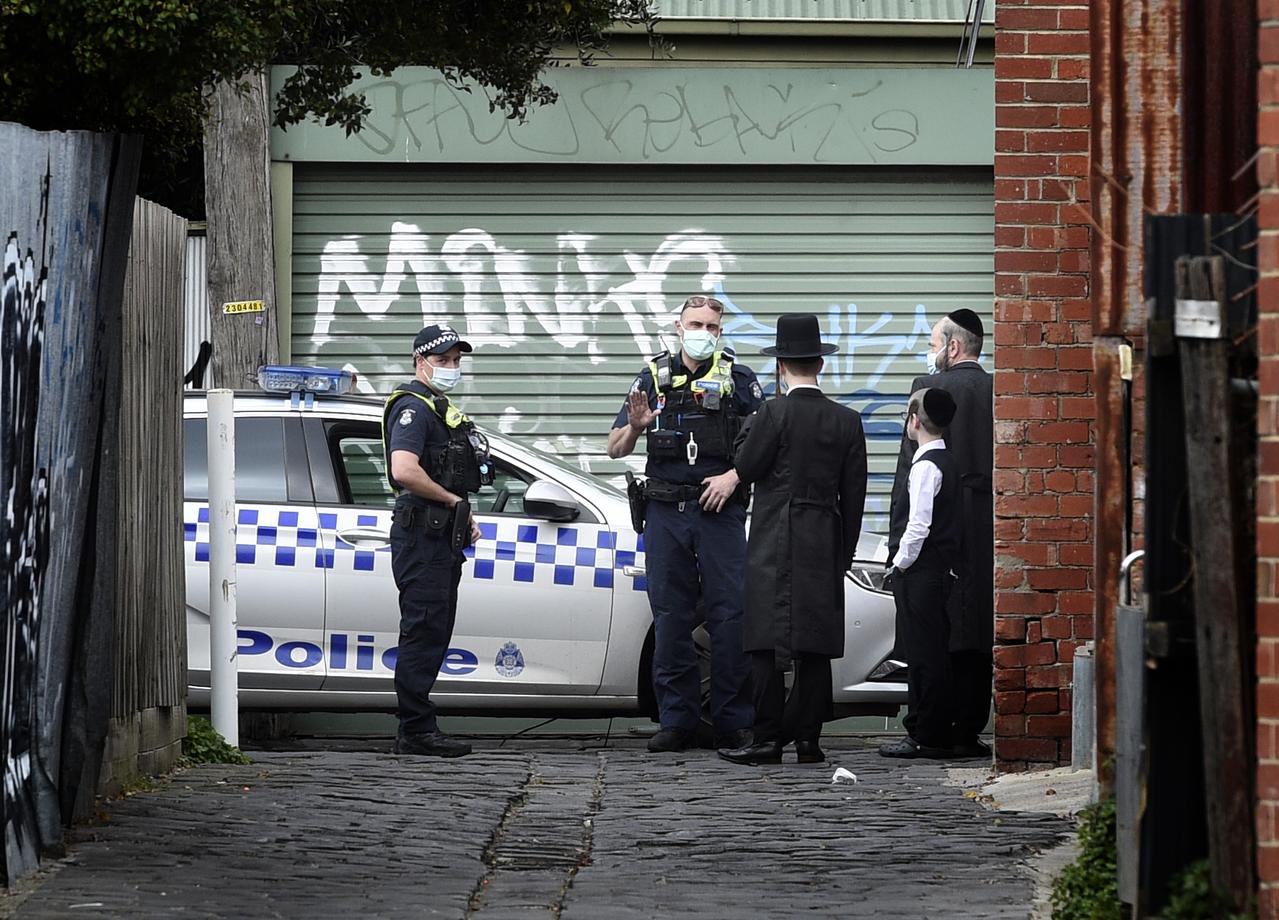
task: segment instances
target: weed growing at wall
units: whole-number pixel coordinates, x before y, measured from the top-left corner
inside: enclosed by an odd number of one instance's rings
[[[1209,863],[1205,860],[1190,864],[1172,882],[1168,906],[1160,916],[1161,920],[1250,920],[1251,913],[1235,912],[1231,899],[1213,887]]]
[[[1079,835],[1080,853],[1077,859],[1065,868],[1054,884],[1051,900],[1054,920],[1122,920],[1127,915],[1118,897],[1117,882],[1116,833],[1115,804],[1110,800],[1090,806],[1079,813]]]
[[[183,757],[181,761],[182,766],[211,763],[249,764],[250,760],[239,748],[228,744],[224,737],[215,730],[207,718],[193,716],[188,719],[188,733],[183,742]]]

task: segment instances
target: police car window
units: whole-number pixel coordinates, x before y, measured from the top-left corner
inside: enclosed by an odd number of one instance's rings
[[[494,459],[494,482],[490,485],[484,486],[470,498],[473,509],[478,513],[524,515],[523,500],[529,481],[514,468],[503,461]]]
[[[277,418],[237,418],[235,422],[235,492],[238,501],[283,503],[289,501],[285,455],[284,420]],[[187,500],[207,500],[207,426],[204,418],[189,418],[184,421],[184,495]]]
[[[382,441],[380,437],[341,433],[339,429],[336,439],[340,483],[345,503],[380,508],[391,508],[394,504],[395,497],[387,481]]]

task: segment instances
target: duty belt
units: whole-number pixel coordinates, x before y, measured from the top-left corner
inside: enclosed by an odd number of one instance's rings
[[[426,529],[428,524],[428,515],[438,518],[442,514],[451,521],[453,514],[453,509],[447,507],[441,503],[428,501],[424,504],[414,503],[397,503],[392,514],[393,521],[406,529]]]
[[[703,484],[687,484],[666,482],[649,478],[644,482],[644,493],[646,498],[657,501],[681,503],[699,498],[705,487]]]

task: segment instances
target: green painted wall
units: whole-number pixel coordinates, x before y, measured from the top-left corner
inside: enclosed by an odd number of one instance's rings
[[[477,347],[458,398],[478,420],[609,477],[625,468],[604,456],[605,438],[630,382],[650,353],[674,344],[674,312],[688,293],[714,292],[730,305],[725,327],[743,359],[771,386],[772,363],[759,357],[780,312],[815,312],[839,350],[822,378],[827,392],[863,412],[873,451],[869,528],[882,530],[906,391],[912,377],[923,372],[930,323],[963,305],[990,319],[993,275],[992,185],[988,170],[954,168],[902,171],[824,166],[759,168],[724,167],[708,157],[699,166],[595,167],[581,165],[472,167],[298,165],[294,167],[292,247],[292,358],[299,363],[352,366],[362,374],[361,389],[382,394],[411,373],[411,338],[424,323],[447,320]]]
[[[491,111],[483,89],[467,92],[451,87],[438,71],[405,67],[389,77],[356,81],[374,110],[365,129],[348,139],[342,129],[309,122],[272,133],[272,159],[301,162],[429,163],[666,164],[944,166],[993,164],[993,71],[908,67],[795,68],[658,65],[646,67],[559,68],[546,71],[545,80],[561,94],[558,103],[533,110],[522,125]],[[272,82],[278,87],[288,69],[275,68]]]

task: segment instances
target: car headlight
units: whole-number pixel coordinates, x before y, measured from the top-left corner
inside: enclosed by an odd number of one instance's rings
[[[854,562],[847,574],[850,579],[866,590],[879,593],[892,595],[892,591],[884,583],[888,571],[882,563],[860,563]]]

